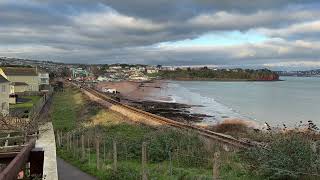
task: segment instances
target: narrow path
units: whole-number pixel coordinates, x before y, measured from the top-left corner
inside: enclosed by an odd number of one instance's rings
[[[83,172],[77,168],[66,162],[60,158],[57,157],[58,170],[58,174],[59,180],[97,180],[97,179]]]

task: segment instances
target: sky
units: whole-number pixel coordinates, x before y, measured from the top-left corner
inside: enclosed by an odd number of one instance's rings
[[[307,69],[320,68],[320,0],[178,0],[0,0],[0,56],[55,61],[69,63],[114,63],[178,65],[208,65],[246,67],[265,67],[273,69],[289,68],[296,69]]]

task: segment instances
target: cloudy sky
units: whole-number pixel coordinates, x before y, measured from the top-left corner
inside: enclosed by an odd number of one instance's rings
[[[0,56],[59,61],[69,63],[113,63],[117,62],[174,65],[209,65],[253,67],[262,66],[273,68],[281,67],[302,68],[320,68],[320,0],[178,0],[0,0]]]

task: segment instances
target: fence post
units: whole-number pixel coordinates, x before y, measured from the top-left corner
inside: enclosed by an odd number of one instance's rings
[[[62,146],[63,144],[63,135],[62,131],[60,131],[61,143]]]
[[[9,145],[9,141],[7,138],[4,145],[5,147]],[[10,134],[8,134],[7,136],[8,139],[10,137]]]
[[[218,151],[214,153],[213,164],[213,180],[215,180],[219,179],[219,175],[220,161],[219,163],[220,159],[220,152]]]
[[[72,143],[73,149],[72,147],[73,153],[73,157],[76,157],[76,135],[73,135],[72,138]]]
[[[317,140],[316,142],[312,142],[311,144],[311,148],[312,152],[316,154],[317,152]],[[313,161],[311,161],[311,166],[313,169],[317,169],[316,163]]]
[[[69,151],[72,151],[72,134],[69,134]]]
[[[116,171],[117,171],[117,144],[115,140],[113,140],[113,170]]]
[[[66,142],[67,140],[66,145],[68,152],[69,150],[69,133],[67,133],[66,136]]]
[[[106,144],[104,139],[104,162],[106,162]]]
[[[84,159],[85,157],[85,153],[84,140],[84,136],[82,133],[81,138],[81,151],[82,149],[81,158]]]
[[[99,145],[100,147],[99,138],[99,137],[97,137],[96,140],[96,167],[99,171],[100,165],[100,156],[99,158],[100,155]]]
[[[147,180],[146,164],[147,160],[147,154],[146,150],[147,152],[146,146],[147,148],[146,143],[147,142],[143,142],[142,145],[142,180]]]
[[[81,158],[79,158],[79,152],[80,152],[80,149],[79,148],[80,139],[78,138],[76,139],[77,145],[76,146],[77,159],[81,159]],[[79,137],[79,136],[78,136]]]
[[[61,139],[60,141],[61,138],[59,132],[59,130],[56,131],[56,132],[58,144],[59,148],[61,147]]]
[[[90,162],[91,161],[90,157],[91,159],[90,155],[91,157],[90,150],[90,139],[88,136],[88,145],[87,143],[88,147],[88,163],[90,167]]]
[[[171,150],[169,150],[169,166],[170,174],[170,178],[172,175],[172,161]]]

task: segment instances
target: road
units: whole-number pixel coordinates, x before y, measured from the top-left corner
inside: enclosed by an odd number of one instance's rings
[[[68,163],[61,159],[57,157],[58,172],[58,176],[59,180],[97,180],[97,179],[83,172],[77,168]]]

